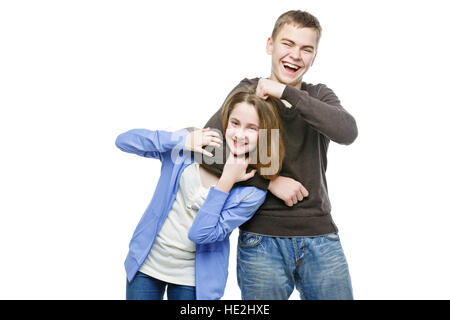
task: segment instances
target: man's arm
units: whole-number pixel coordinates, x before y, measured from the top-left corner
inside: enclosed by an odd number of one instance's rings
[[[357,133],[356,123],[353,117],[340,105],[340,101],[332,91],[324,85],[320,85],[318,94],[319,100],[310,96],[307,91],[296,89],[293,87],[270,80],[261,78],[258,82],[256,93],[262,98],[267,98],[269,95],[279,99],[285,100],[302,115],[303,119],[329,139],[342,144],[350,144],[356,139]],[[286,206],[291,206],[307,197],[309,193],[300,182],[294,180],[288,177],[280,176],[270,182],[268,189],[270,192],[285,202]]]
[[[279,176],[271,180],[267,180],[257,173],[253,177],[245,181],[237,183],[237,185],[254,186],[265,191],[269,191],[284,202],[288,206],[292,206],[298,202],[303,200],[303,198],[309,196],[308,192],[301,183],[288,177]],[[218,129],[223,132],[221,112],[221,107],[211,118],[206,124],[205,127],[214,128]],[[211,164],[207,164],[199,158],[197,157],[202,155],[196,155],[196,160],[201,163],[204,168],[217,175],[220,176],[222,173],[224,165],[215,163]],[[232,90],[244,85],[249,85],[258,83],[258,79],[244,79]],[[223,150],[216,149],[216,151],[223,152]],[[281,97],[282,90],[280,94]]]
[[[297,89],[288,85],[283,84],[267,79],[260,79],[258,83],[257,94],[264,98],[269,95],[289,102],[301,115],[306,122],[326,137],[335,142],[342,144],[350,144],[356,139],[358,132],[355,119],[341,105],[339,100],[332,90],[325,85],[321,84],[318,86],[317,98],[311,97],[307,91]]]
[[[296,110],[302,115],[303,119],[318,131],[336,143],[348,145],[352,143],[356,138],[358,134],[356,122],[353,116],[342,107],[338,98],[331,89],[322,84],[319,89],[319,97],[315,98],[310,96],[306,90],[299,90],[290,86],[286,86],[281,98],[291,103]]]

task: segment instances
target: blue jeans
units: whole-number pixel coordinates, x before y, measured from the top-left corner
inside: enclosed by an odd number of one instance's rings
[[[127,279],[126,294],[126,300],[162,300],[165,292],[167,286],[167,296],[168,300],[194,300],[196,299],[194,286],[187,286],[168,283],[151,277],[139,271],[130,283]]]
[[[238,282],[243,300],[287,300],[293,291],[294,287],[299,291],[301,299],[310,300],[353,300],[353,295],[351,281],[347,263],[337,234],[333,233],[322,236],[310,237],[299,237],[287,238],[264,236],[258,234],[240,231],[238,243],[237,262],[237,272]]]

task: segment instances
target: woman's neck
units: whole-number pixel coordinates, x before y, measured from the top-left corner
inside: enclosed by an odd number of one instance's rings
[[[200,165],[199,167],[200,177],[202,184],[205,188],[209,188],[213,185],[216,185],[219,179],[219,177],[205,169]]]

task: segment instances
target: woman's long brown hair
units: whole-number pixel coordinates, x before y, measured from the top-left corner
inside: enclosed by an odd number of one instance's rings
[[[249,165],[255,168],[260,175],[267,179],[274,179],[281,170],[282,163],[285,153],[283,141],[283,132],[282,123],[279,114],[278,106],[275,100],[270,97],[265,100],[256,95],[256,85],[252,86],[244,86],[236,88],[228,97],[225,102],[222,109],[222,125],[224,137],[227,129],[230,115],[236,105],[243,102],[254,106],[259,117],[260,124],[259,129],[257,149],[249,155],[256,161],[251,161]],[[272,150],[276,151],[278,156],[272,154]],[[262,139],[262,134],[266,135],[267,139]],[[279,160],[274,162],[274,158]],[[270,175],[266,173],[270,171]],[[271,168],[273,166],[276,168]]]

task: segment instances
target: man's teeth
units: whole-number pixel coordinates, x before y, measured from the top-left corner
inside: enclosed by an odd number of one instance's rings
[[[284,63],[284,66],[286,66],[291,68],[295,70],[297,70],[300,68],[298,66],[290,64],[291,63]]]

